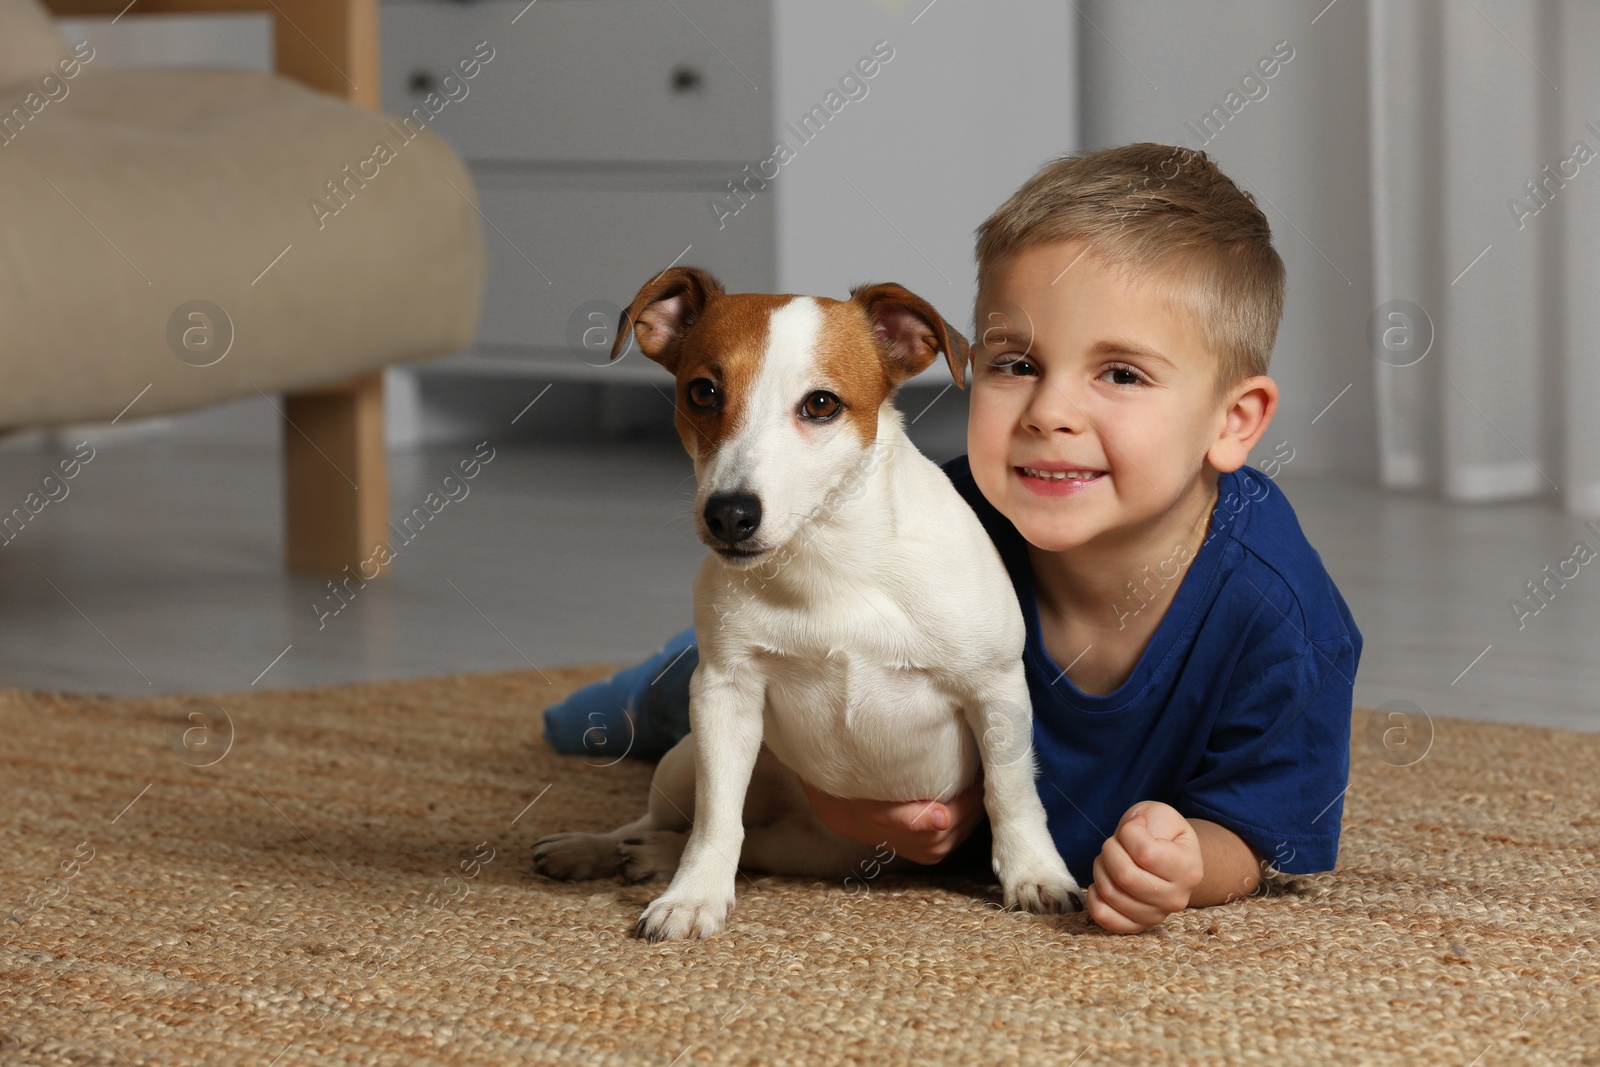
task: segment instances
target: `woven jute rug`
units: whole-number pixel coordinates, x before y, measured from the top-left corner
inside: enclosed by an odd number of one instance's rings
[[[1395,744],[1393,717],[1357,711],[1339,870],[1318,876],[1276,878],[1268,895],[1178,915],[1140,936],[1109,935],[1086,919],[1005,913],[982,876],[881,875],[861,885],[750,874],[727,932],[711,940],[651,945],[629,936],[635,918],[660,887],[548,882],[533,872],[529,844],[556,829],[607,829],[642,810],[651,764],[554,755],[541,738],[540,708],[612,668],[595,666],[301,690],[135,700],[0,690],[0,773],[5,801],[0,867],[0,1064],[602,1064],[1187,1063],[1600,1063],[1596,848],[1600,832],[1600,736],[1432,718]]]

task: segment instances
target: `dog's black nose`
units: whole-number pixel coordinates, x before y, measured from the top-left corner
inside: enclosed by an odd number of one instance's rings
[[[745,541],[755,533],[759,526],[761,518],[761,505],[758,497],[749,493],[730,493],[716,495],[708,499],[704,511],[704,518],[711,535],[725,544],[732,545]]]

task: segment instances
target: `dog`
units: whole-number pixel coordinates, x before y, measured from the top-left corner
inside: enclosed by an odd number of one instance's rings
[[[969,343],[924,300],[895,283],[858,286],[845,301],[821,297],[726,293],[716,278],[699,268],[674,266],[647,282],[621,316],[611,359],[632,343],[675,376],[675,427],[694,464],[696,534],[710,550],[695,580],[693,602],[699,661],[690,681],[691,733],[662,758],[653,778],[647,814],[607,834],[564,833],[543,837],[533,847],[535,868],[552,879],[672,879],[638,919],[634,933],[653,942],[720,934],[734,905],[738,865],[779,874],[846,877],[884,856],[834,832],[813,812],[800,780],[842,797],[897,801],[952,798],[973,783],[980,770],[1005,905],[1043,914],[1082,909],[1082,892],[1054,847],[1034,781],[1030,696],[1023,669],[1024,621],[1005,567],[978,519],[941,470],[910,443],[892,399],[898,385],[930,366],[942,351],[958,387],[964,388]]]

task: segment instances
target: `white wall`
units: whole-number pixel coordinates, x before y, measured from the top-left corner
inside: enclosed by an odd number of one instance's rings
[[[1367,482],[1376,478],[1373,360],[1365,339],[1372,303],[1366,76],[1366,4],[1360,0],[1306,3],[1260,0],[1175,4],[1151,0],[1082,0],[1082,128],[1087,149],[1146,140],[1200,147],[1264,209],[1288,271],[1288,294],[1271,372],[1283,391],[1279,413],[1256,457],[1270,455],[1275,442],[1286,441],[1296,450],[1289,472],[1349,474]],[[1288,41],[1295,55],[1266,85],[1267,95],[1245,104],[1207,144],[1184,123],[1198,123],[1278,41]],[[1317,415],[1348,385],[1352,386],[1325,415]]]
[[[807,112],[876,41],[887,41],[895,55],[870,82],[867,97],[847,105],[817,139],[805,146],[777,182],[779,290],[842,296],[841,282],[897,281],[930,301],[957,328],[971,330],[975,292],[974,229],[1040,165],[1077,147],[1076,16],[1056,0],[810,0],[777,0],[775,12],[776,116],[782,124]]]

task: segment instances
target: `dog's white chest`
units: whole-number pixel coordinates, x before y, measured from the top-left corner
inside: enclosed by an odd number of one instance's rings
[[[756,661],[767,675],[763,739],[783,763],[819,789],[840,796],[888,800],[948,797],[972,782],[979,765],[979,755],[959,700],[936,684],[931,672],[854,649],[838,649],[824,655],[760,654]]]

